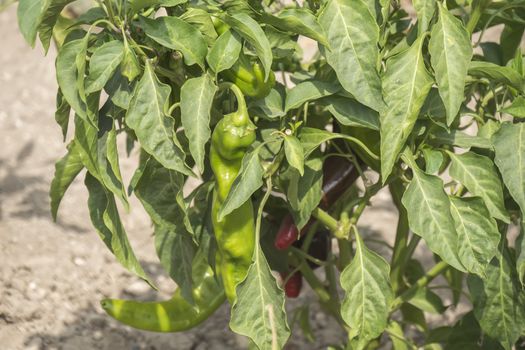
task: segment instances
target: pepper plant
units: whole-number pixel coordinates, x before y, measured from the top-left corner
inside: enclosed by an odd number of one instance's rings
[[[200,325],[224,302],[231,306],[230,330],[249,338],[250,346],[261,349],[283,349],[296,322],[310,338],[307,306],[294,315],[285,313],[285,300],[299,295],[303,280],[310,285],[324,312],[333,317],[347,341],[330,349],[375,349],[389,342],[394,349],[518,348],[525,338],[525,230],[525,72],[520,43],[525,27],[525,2],[518,0],[413,0],[413,17],[395,0],[310,0],[295,3],[272,0],[98,0],[90,10],[72,16],[67,6],[73,0],[18,0],[18,21],[23,37],[34,47],[37,35],[46,53],[52,41],[56,44],[57,107],[55,118],[67,143],[67,154],[57,162],[50,193],[53,218],[68,187],[82,172],[89,195],[88,204],[93,227],[121,265],[156,288],[134,253],[119,215],[129,210],[129,196],[136,195],[151,218],[154,244],[161,264],[178,286],[172,298],[163,302],[104,299],[101,306],[111,317],[141,330],[178,332]],[[389,190],[399,214],[394,243],[373,241],[359,230],[359,218],[382,188]],[[131,183],[123,183],[118,159],[128,154],[140,155]],[[440,314],[462,302],[467,310],[453,322],[427,322],[428,314]],[[486,30],[497,25],[502,28],[499,43],[484,41]],[[434,265],[424,264],[413,255],[417,247],[432,253]],[[317,48],[308,58],[303,51],[308,40]]]

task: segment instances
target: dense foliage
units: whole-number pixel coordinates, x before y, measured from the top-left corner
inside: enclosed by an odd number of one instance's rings
[[[303,279],[312,287],[323,309],[348,333],[347,344],[334,344],[333,349],[372,349],[390,341],[394,349],[513,348],[525,334],[525,230],[525,98],[525,71],[520,45],[525,26],[525,2],[518,0],[413,0],[413,18],[394,0],[312,0],[286,4],[272,0],[99,0],[89,11],[72,16],[66,7],[72,0],[18,0],[19,29],[32,46],[38,37],[47,52],[53,39],[58,49],[56,69],[58,83],[56,120],[68,142],[66,155],[57,162],[50,193],[53,218],[69,185],[84,169],[91,221],[106,245],[124,267],[155,286],[140,264],[128,240],[119,212],[129,210],[128,196],[136,195],[151,218],[159,261],[179,287],[173,298],[162,304],[107,299],[101,304],[111,316],[138,328],[161,331],[178,331],[198,325],[227,299],[231,306],[230,328],[260,349],[283,349],[295,323],[311,339],[307,304],[287,316],[284,298],[298,296]],[[399,215],[394,245],[375,241],[358,231],[359,219],[373,196],[388,186]],[[427,322],[425,314],[440,314],[462,302],[472,308],[455,323],[437,327]],[[127,152],[140,152],[140,160],[130,185],[123,183],[118,160]],[[427,270],[413,255],[419,245],[433,252],[435,264]],[[500,43],[483,41],[486,29],[500,24]],[[305,38],[317,42],[318,49],[312,57],[303,57]],[[126,150],[118,149],[119,137],[126,137]],[[185,197],[185,184],[198,182]],[[440,287],[431,283],[438,275],[444,277]],[[512,228],[522,229],[518,237],[509,234]],[[445,284],[449,294],[435,292]],[[271,272],[280,271],[284,284]],[[66,133],[74,122],[74,136]],[[324,273],[312,272],[320,266]]]

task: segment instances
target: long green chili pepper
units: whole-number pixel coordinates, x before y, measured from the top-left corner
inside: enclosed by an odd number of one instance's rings
[[[255,244],[255,230],[253,208],[250,199],[219,221],[219,210],[226,199],[234,181],[240,170],[243,157],[247,149],[255,141],[255,126],[249,117],[243,94],[236,85],[227,84],[236,96],[238,103],[238,111],[227,115],[217,123],[212,135],[212,142],[210,150],[210,159],[212,170],[215,176],[215,186],[212,210],[212,222],[218,247],[217,258],[217,273],[221,276],[228,301],[233,304],[236,297],[235,287],[246,277],[247,271],[251,263]]]
[[[192,269],[193,275],[193,289],[192,293],[194,304],[190,303],[183,297],[180,288],[176,291],[171,299],[159,302],[143,302],[130,300],[112,299],[105,299],[101,301],[101,306],[110,316],[127,325],[139,329],[157,332],[177,332],[186,330],[194,327],[206,320],[225,300],[224,289],[215,276],[212,269],[205,259],[205,254],[199,251],[195,257]]]

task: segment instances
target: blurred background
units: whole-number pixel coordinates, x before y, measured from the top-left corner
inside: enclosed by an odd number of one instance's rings
[[[90,223],[87,207],[87,193],[83,184],[83,176],[79,176],[70,188],[62,203],[57,223],[53,223],[50,215],[48,190],[54,171],[54,162],[66,153],[60,129],[54,120],[56,85],[54,63],[56,52],[52,46],[46,57],[39,42],[33,50],[24,41],[17,27],[15,2],[0,13],[0,137],[0,348],[5,350],[70,349],[103,349],[122,350],[161,349],[166,350],[241,349],[246,347],[246,341],[228,330],[229,308],[226,304],[204,324],[189,332],[173,334],[157,334],[137,330],[118,324],[103,313],[98,301],[104,297],[123,297],[147,300],[168,298],[176,286],[162,271],[154,250],[150,222],[137,200],[131,197],[131,212],[127,215],[121,212],[131,243],[142,264],[160,287],[160,292],[156,292],[143,282],[125,271],[107,250]],[[299,299],[286,303],[290,316],[299,305],[310,304],[309,318],[315,338],[314,342],[308,342],[297,326],[286,349],[324,349],[330,344],[337,344],[344,336],[336,325],[319,310],[312,292],[305,287]],[[397,221],[397,212],[387,191],[379,192],[361,220],[361,231],[367,238],[378,238],[392,243]],[[127,184],[137,164],[137,151],[129,157],[121,157],[124,178]],[[452,321],[465,305],[460,305],[459,310],[450,309],[444,321]],[[79,11],[91,5],[89,0],[74,2],[75,9]],[[428,251],[421,249],[416,254],[423,255],[429,263],[432,258]],[[498,38],[499,34],[486,35],[487,40]],[[12,0],[0,0],[0,8]],[[373,249],[381,251],[381,245],[375,245]]]

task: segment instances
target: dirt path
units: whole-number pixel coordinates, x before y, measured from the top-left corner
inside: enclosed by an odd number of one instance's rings
[[[54,106],[56,87],[54,72],[54,49],[44,58],[41,46],[33,50],[23,41],[16,25],[16,6],[0,14],[1,51],[0,58],[0,345],[5,350],[30,349],[110,349],[114,350],[133,349],[178,349],[242,349],[245,344],[244,339],[228,331],[228,309],[225,305],[206,323],[191,332],[176,334],[157,334],[139,331],[119,325],[104,314],[97,301],[106,296],[122,296],[146,299],[167,297],[175,286],[161,271],[155,255],[149,222],[137,201],[132,199],[132,212],[122,217],[133,246],[141,261],[160,286],[162,294],[158,296],[144,283],[133,277],[116,263],[90,224],[86,203],[87,195],[81,175],[71,187],[64,200],[57,223],[52,222],[49,212],[48,188],[53,174],[55,160],[64,154],[65,146],[61,141],[60,129],[54,122]],[[289,310],[302,303],[312,304],[311,320],[317,339],[314,344],[307,343],[297,331],[286,349],[325,349],[327,345],[345,337],[336,325],[319,312],[312,292],[306,291],[297,302],[288,304]],[[382,192],[362,220],[366,233],[394,237],[396,214],[387,193]],[[135,166],[135,156],[121,159],[124,175],[128,181]]]

